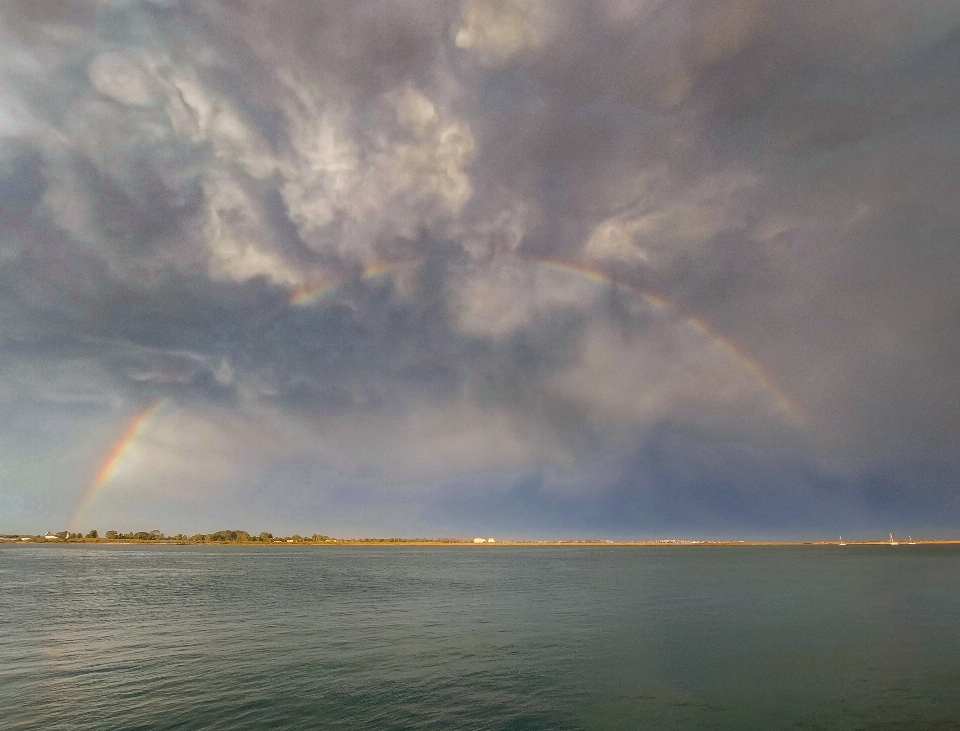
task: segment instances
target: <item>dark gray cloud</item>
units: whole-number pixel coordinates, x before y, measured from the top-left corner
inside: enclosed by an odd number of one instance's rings
[[[851,474],[831,470],[792,450],[757,450],[738,443],[704,442],[664,427],[653,430],[635,450],[594,471],[590,489],[565,489],[564,481],[540,471],[452,483],[440,490],[425,511],[425,518],[437,525],[452,525],[463,531],[483,534],[496,531],[511,536],[595,538],[599,537],[789,539],[876,538],[886,524],[906,533],[938,532],[951,535],[960,513],[960,501],[955,488],[960,471],[957,462],[881,461]]]
[[[4,416],[0,505],[11,506],[10,530],[64,520],[133,415],[164,398],[89,516],[175,521],[189,503],[192,516],[225,514],[290,524],[315,510],[349,530],[393,528],[392,517],[439,531],[482,515],[491,528],[638,531],[660,527],[798,532],[806,526],[870,525],[901,516],[920,528],[956,506],[947,485],[960,448],[960,279],[958,194],[960,13],[955,3],[718,1],[714,3],[524,0],[308,2],[44,0],[0,9],[0,395]]]

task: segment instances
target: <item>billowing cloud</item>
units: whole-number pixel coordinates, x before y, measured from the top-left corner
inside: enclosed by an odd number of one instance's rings
[[[716,3],[520,0],[306,2],[83,0],[10,4],[0,10],[0,370],[0,503],[16,513],[9,530],[38,530],[69,516],[133,415],[162,399],[165,411],[103,492],[102,514],[137,522],[160,516],[174,530],[178,501],[192,500],[192,515],[293,523],[313,510],[349,530],[395,529],[391,516],[439,533],[473,513],[506,526],[644,532],[664,524],[784,530],[825,524],[830,510],[863,526],[901,511],[919,526],[957,508],[946,486],[960,454],[960,260],[956,256],[960,102],[953,78],[960,54],[960,10],[950,3],[721,1]]]
[[[463,23],[456,31],[455,42],[458,47],[487,53],[502,58],[508,58],[526,49],[534,48],[542,43],[547,11],[538,0],[469,0],[463,4]]]

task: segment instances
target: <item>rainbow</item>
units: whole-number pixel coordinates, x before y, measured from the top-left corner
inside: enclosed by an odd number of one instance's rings
[[[130,420],[117,440],[113,444],[102,462],[93,479],[84,491],[74,509],[70,522],[71,530],[79,531],[79,521],[94,502],[101,491],[110,481],[126,456],[131,446],[136,440],[150,420],[167,400],[162,397],[156,399],[148,406],[139,412]]]
[[[802,426],[806,420],[803,413],[789,397],[782,391],[757,362],[746,354],[731,341],[712,330],[702,319],[690,316],[683,317],[686,324],[709,339],[729,357],[752,376],[755,380],[774,400],[781,409],[788,414],[795,423]],[[650,305],[659,310],[668,308],[670,304],[665,298],[617,280],[603,270],[578,262],[553,258],[528,257],[530,260],[587,278],[591,281],[615,288],[641,298]]]
[[[350,278],[342,275],[341,277],[329,277],[294,288],[289,299],[289,304],[293,306],[302,306],[315,303],[328,293],[334,290]],[[390,269],[395,264],[387,263],[375,263],[364,267],[360,274],[360,278],[365,279],[377,277]]]
[[[737,363],[753,377],[774,399],[778,406],[789,415],[799,425],[804,425],[805,417],[797,406],[774,382],[756,361],[743,353],[734,343],[710,329],[708,325],[700,319],[695,317],[688,317],[684,319],[690,326],[710,339],[733,360]]]
[[[642,291],[634,287],[625,286],[622,282],[617,281],[603,270],[577,262],[553,258],[544,258],[528,257],[533,261],[570,273],[582,276],[596,283],[624,290],[639,296],[646,302],[657,309],[665,309],[669,303],[663,298],[650,292]]]

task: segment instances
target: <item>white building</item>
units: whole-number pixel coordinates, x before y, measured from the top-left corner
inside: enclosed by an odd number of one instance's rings
[[[487,541],[486,539],[478,537],[477,537],[473,539],[473,543],[478,544],[486,543]]]

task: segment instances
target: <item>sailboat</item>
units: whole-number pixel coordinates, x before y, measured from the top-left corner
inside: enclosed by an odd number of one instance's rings
[[[842,536],[840,536],[838,545],[843,546],[848,545],[843,541]]]
[[[897,541],[895,541],[891,533],[890,532],[889,537],[889,545],[899,545]]]
[[[912,538],[912,536],[908,536],[908,545],[915,545],[916,543]]]

